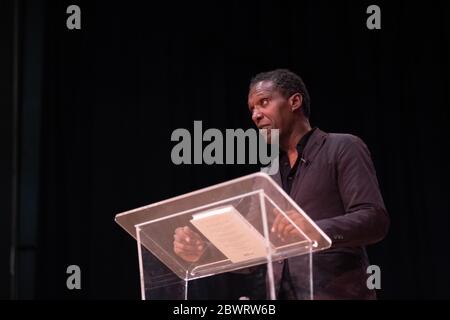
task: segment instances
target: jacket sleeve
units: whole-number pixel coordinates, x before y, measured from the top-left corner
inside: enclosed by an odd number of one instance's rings
[[[335,166],[337,183],[345,212],[343,215],[317,221],[318,226],[330,237],[333,242],[332,247],[348,247],[361,246],[375,243],[383,239],[387,233],[390,222],[389,217],[380,192],[375,170],[368,148],[362,140],[355,136],[347,135],[339,145],[336,154],[336,161]]]

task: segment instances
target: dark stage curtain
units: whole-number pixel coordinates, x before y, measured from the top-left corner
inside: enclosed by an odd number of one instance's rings
[[[41,7],[39,47],[22,47],[22,58],[37,49],[41,54],[39,81],[30,85],[39,86],[40,111],[35,121],[39,121],[39,145],[35,159],[39,164],[35,178],[37,211],[34,224],[36,232],[35,263],[22,271],[33,275],[34,287],[27,289],[30,296],[37,298],[116,298],[135,299],[139,297],[138,264],[135,243],[114,221],[114,214],[256,171],[257,167],[238,165],[174,165],[171,161],[171,134],[177,127],[193,131],[193,120],[203,120],[203,128],[251,128],[252,124],[247,107],[247,90],[251,75],[276,68],[289,68],[302,76],[311,94],[311,123],[325,131],[352,133],[362,138],[371,150],[385,202],[392,220],[389,236],[369,249],[370,262],[382,268],[382,288],[378,293],[379,298],[450,298],[449,247],[449,163],[446,155],[449,133],[449,35],[450,7],[443,1],[416,4],[406,1],[378,2],[382,13],[382,30],[368,30],[366,25],[368,1],[241,1],[158,3],[145,1],[77,1],[82,13],[81,30],[67,30],[66,9],[73,1],[36,1]],[[82,272],[82,290],[69,291],[66,287],[66,267],[72,264],[80,265]],[[34,14],[29,3],[23,1],[21,13],[25,20]],[[26,78],[30,66],[22,65],[22,76]]]

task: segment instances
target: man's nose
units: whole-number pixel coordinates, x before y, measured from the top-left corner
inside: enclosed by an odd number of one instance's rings
[[[252,115],[252,119],[254,122],[258,122],[259,121],[263,118],[263,114],[258,110],[255,108]]]

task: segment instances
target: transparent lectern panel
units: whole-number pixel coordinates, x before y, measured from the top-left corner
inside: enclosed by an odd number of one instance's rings
[[[165,217],[153,220],[137,225],[140,230],[140,242],[171,270],[182,279],[189,281],[201,277],[245,268],[266,263],[268,254],[273,260],[279,260],[291,256],[307,253],[310,247],[310,240],[299,227],[293,224],[294,215],[301,215],[294,212],[288,214],[277,207],[273,201],[264,194],[260,189],[241,196],[191,209]],[[194,234],[196,241],[193,245],[198,247],[198,251],[188,256],[179,255],[174,247],[174,237],[177,229],[188,229],[189,234]],[[270,230],[276,219],[280,221],[285,220],[285,228],[291,231],[286,237],[279,236],[278,232],[274,232]]]
[[[273,262],[296,256],[307,255],[315,251],[326,249],[331,245],[331,241],[303,211],[266,173],[256,173],[250,175],[117,215],[115,220],[138,240],[140,245],[144,247],[166,267],[182,281],[188,281],[232,271],[240,272],[256,265],[267,264],[267,276],[269,287],[276,283],[278,279],[273,279]],[[176,237],[184,239],[181,246],[173,242]],[[269,288],[270,297],[274,299],[276,288]],[[304,274],[308,277],[313,272],[304,266]]]
[[[148,250],[138,242],[139,262],[141,289],[141,296],[143,300],[186,300],[187,298],[188,282],[181,279],[175,274]],[[138,230],[138,240],[140,237],[140,233]]]
[[[181,300],[192,299],[249,300],[282,299],[308,300],[313,299],[313,289],[312,246],[309,253],[286,260],[282,260],[268,264],[204,278],[191,281],[181,279],[140,243],[140,232],[138,228],[138,247],[140,259],[139,264],[141,276],[141,294],[143,300]],[[285,268],[291,270],[289,278],[283,281],[279,279]],[[283,265],[288,262],[288,266]]]

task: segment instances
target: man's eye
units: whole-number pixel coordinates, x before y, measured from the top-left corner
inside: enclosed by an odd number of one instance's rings
[[[261,100],[261,105],[264,106],[268,104],[269,103],[269,99],[265,98]]]

